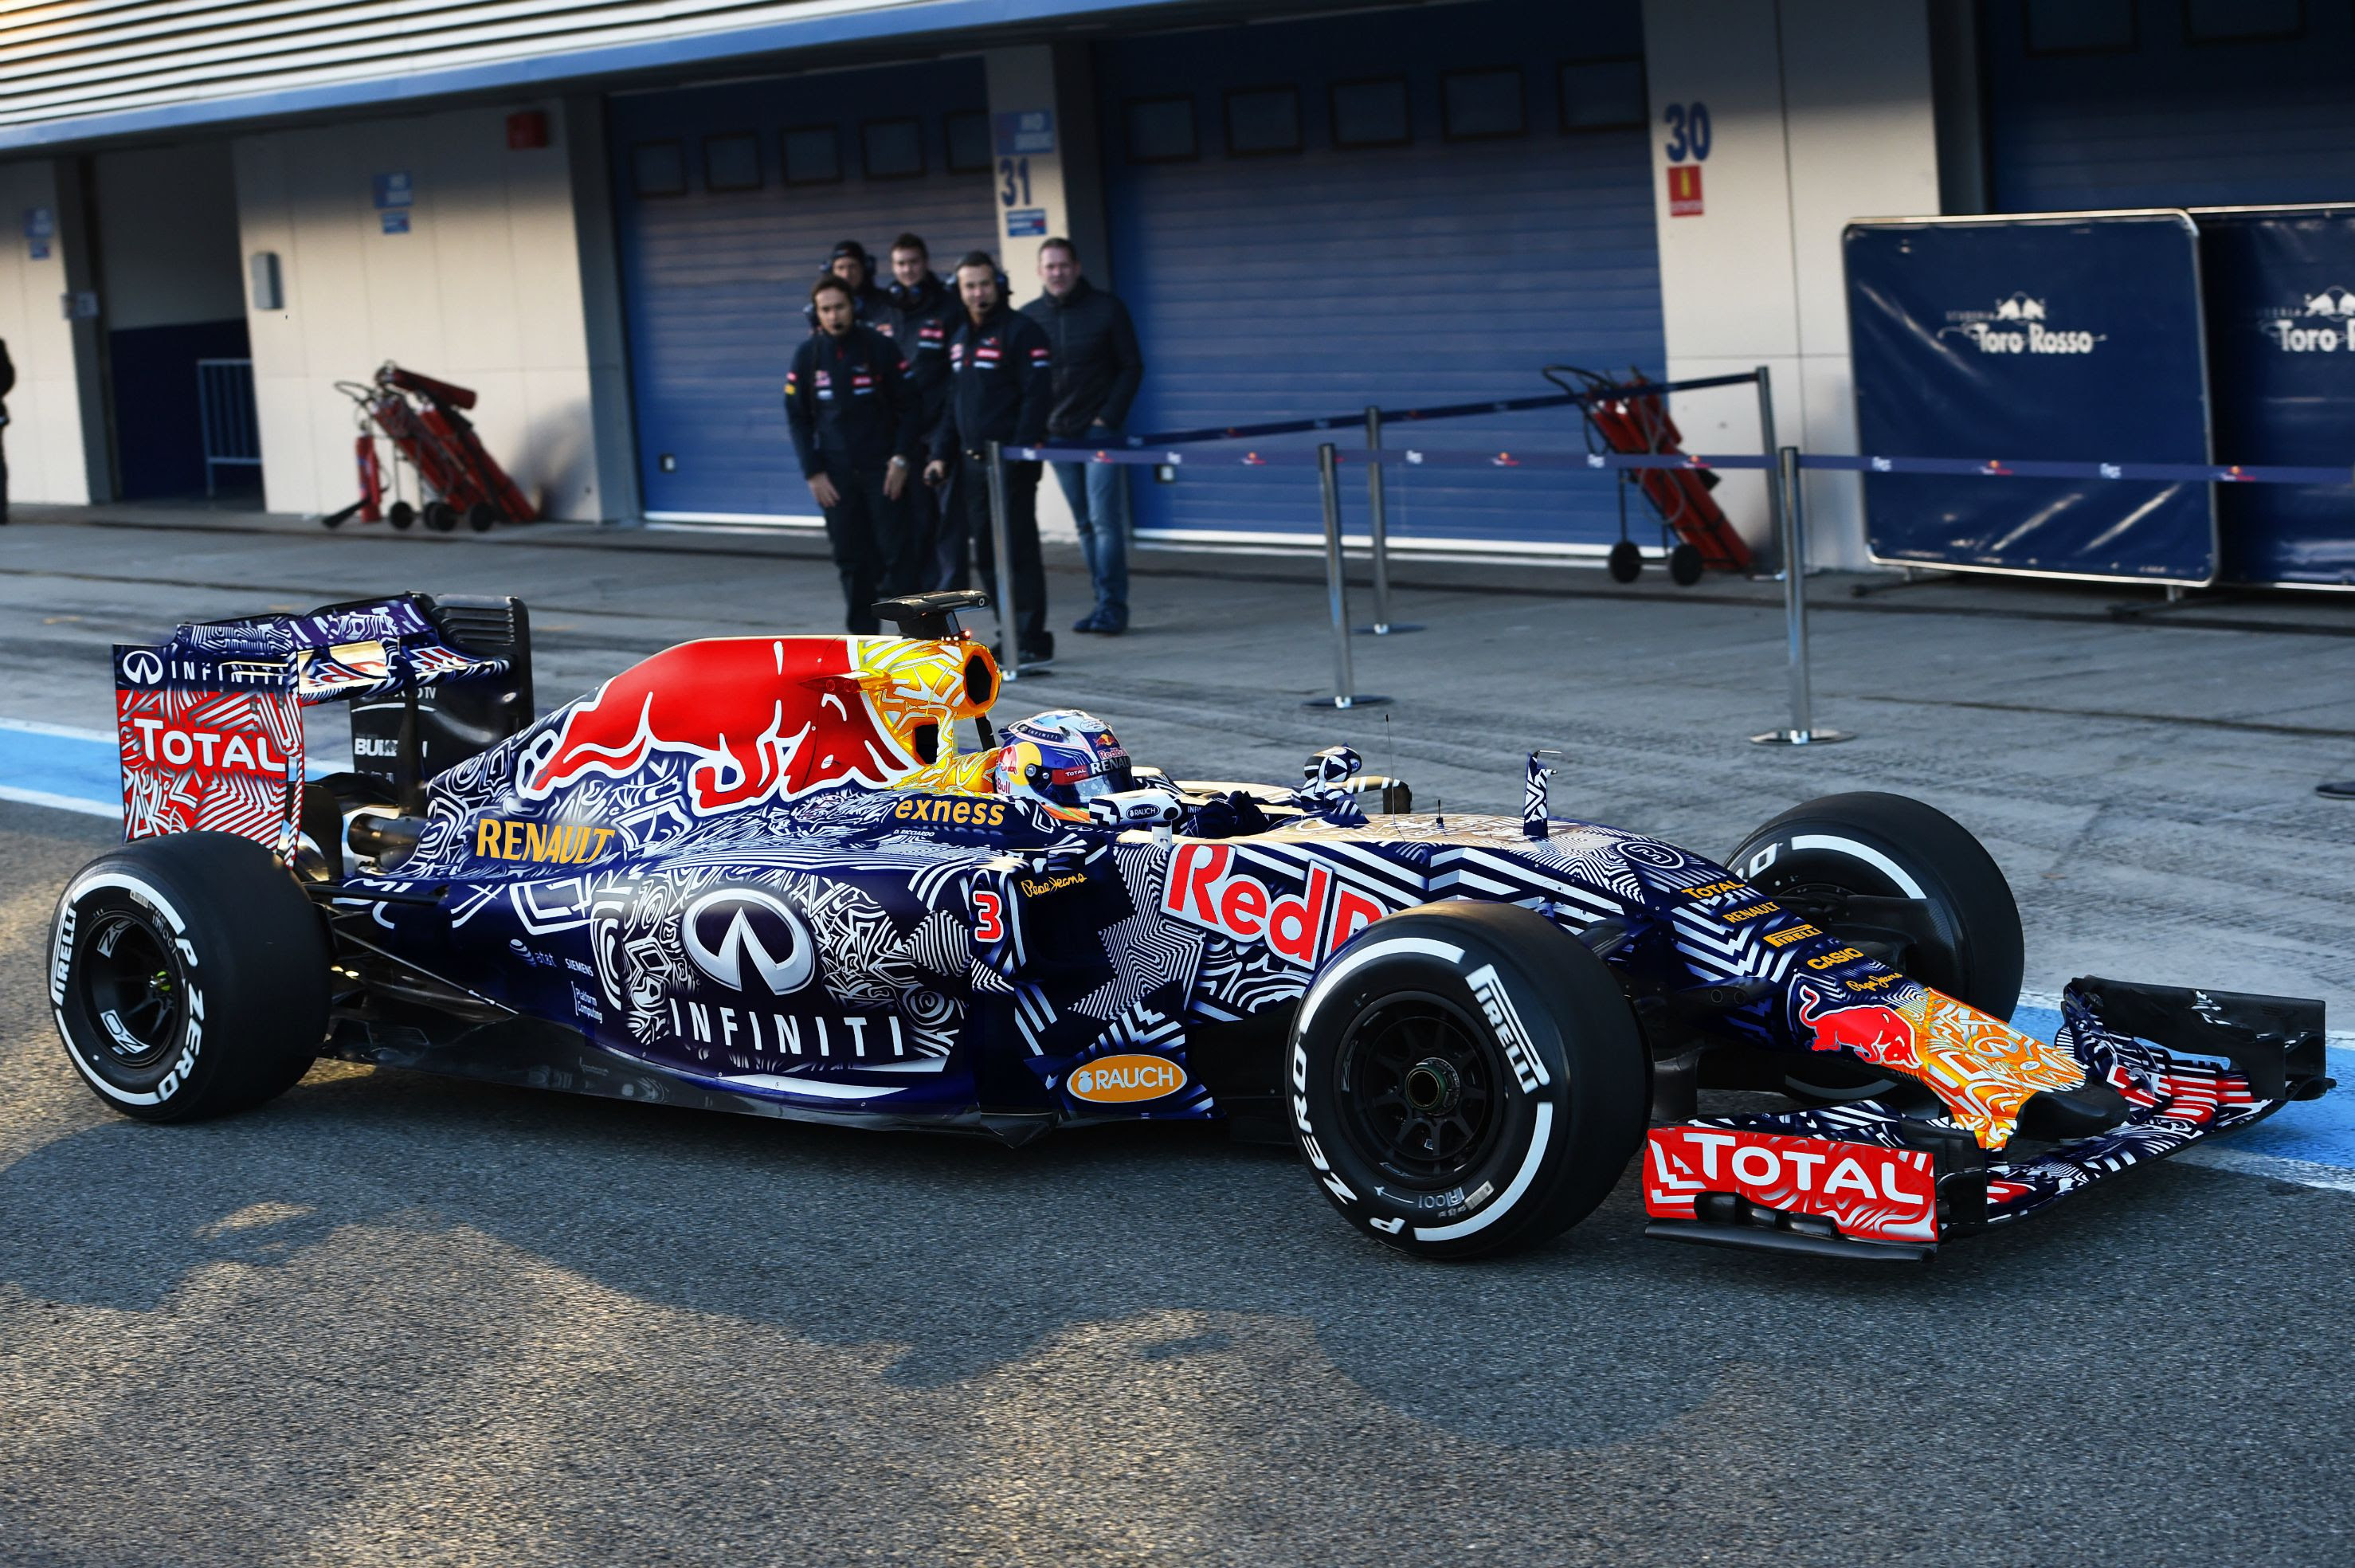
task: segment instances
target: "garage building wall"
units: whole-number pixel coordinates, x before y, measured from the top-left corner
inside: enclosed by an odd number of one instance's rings
[[[608,108],[613,192],[636,421],[638,480],[648,517],[659,521],[820,522],[791,449],[781,397],[785,369],[810,329],[803,310],[837,241],[857,239],[878,261],[879,282],[888,282],[889,245],[903,230],[922,236],[944,280],[964,251],[996,249],[997,229],[986,141],[950,168],[950,122],[978,131],[989,102],[981,59],[967,59],[615,96]],[[868,163],[870,128],[878,155],[915,152],[916,166]],[[787,173],[787,137],[803,156],[832,151]]]
[[[581,239],[573,199],[566,106],[540,102],[301,128],[240,138],[234,147],[242,251],[279,254],[285,298],[279,312],[248,311],[269,509],[324,513],[356,499],[353,407],[332,386],[336,380],[365,380],[384,359],[476,389],[481,400],[471,416],[488,448],[549,517],[591,519],[620,515],[630,504],[600,480],[594,435],[596,383],[619,370],[593,350],[583,303]],[[405,232],[389,232],[375,199],[377,176],[408,174],[413,194]],[[527,106],[548,114],[549,147],[509,149],[506,114]]]
[[[1660,293],[1645,152],[1641,14],[1636,5],[1481,3],[1140,37],[1099,46],[1097,65],[1114,274],[1140,333],[1146,369],[1130,433],[1338,414],[1343,448],[1364,445],[1359,411],[1544,395],[1548,363],[1662,373]],[[1617,506],[1609,479],[1548,470],[1400,469],[1389,478],[1389,529],[1400,549],[1600,554],[1617,535]],[[1302,539],[1322,528],[1316,484],[1299,467],[1233,471],[1204,464],[1161,485],[1140,472],[1131,489],[1138,529],[1167,539]],[[1479,450],[1584,447],[1579,416],[1559,409],[1419,426],[1415,444]],[[1616,124],[1582,125],[1562,83],[1570,80],[1616,83]],[[1369,109],[1353,135],[1337,129],[1337,89],[1349,106],[1403,92],[1405,118],[1387,128]],[[1364,482],[1351,475],[1344,526],[1364,530]],[[1640,542],[1659,539],[1638,500],[1630,515]],[[1281,144],[1288,103],[1296,101],[1297,146]],[[1313,437],[1275,437],[1272,445],[1314,445]]]
[[[1992,211],[2345,201],[2355,197],[2355,91],[2350,88],[2349,60],[2355,56],[2355,6],[2294,0],[2116,0],[2057,8],[2035,0],[1987,0],[1981,11],[1980,48],[1985,80]]]
[[[1646,56],[1651,84],[1655,207],[1669,376],[1679,379],[1770,369],[1777,443],[1825,454],[1857,452],[1840,233],[1854,219],[1936,213],[1939,200],[1938,154],[1933,102],[1927,0],[1645,0]],[[1864,565],[1861,487],[1856,475],[1809,474],[1805,482],[1811,565]],[[1748,389],[1679,394],[1673,405],[1689,451],[1758,452],[1762,434],[1756,395]],[[1715,496],[1745,538],[1762,541],[1772,534],[1763,475],[1729,473]],[[1678,216],[1668,198],[1668,169],[1679,162],[1700,167],[1701,212]],[[1690,114],[1703,105],[1710,127],[1705,157],[1688,137],[1679,149],[1670,111]]]
[[[8,464],[10,503],[87,504],[91,498],[89,443],[94,435],[103,453],[103,428],[85,417],[101,413],[92,399],[86,411],[78,357],[88,359],[93,384],[95,358],[77,344],[77,327],[88,337],[90,325],[66,320],[59,300],[74,284],[69,279],[69,207],[72,164],[40,158],[0,165],[0,213],[8,220],[0,233],[0,341],[5,341],[16,371],[16,386],[5,400],[10,422],[0,433]],[[25,229],[26,215],[37,209],[51,212],[60,229],[48,242],[47,258],[34,259]]]

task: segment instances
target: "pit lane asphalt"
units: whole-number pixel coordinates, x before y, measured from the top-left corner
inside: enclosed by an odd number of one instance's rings
[[[2355,1197],[2179,1162],[2128,1175],[1919,1269],[1872,1271],[1645,1243],[1632,1182],[1584,1225],[1528,1258],[1442,1268],[1398,1259],[1340,1226],[1292,1157],[1177,1128],[1049,1139],[1016,1153],[956,1139],[844,1134],[325,1065],[269,1108],[196,1128],[147,1128],[110,1115],[64,1065],[47,1013],[42,960],[55,889],[112,834],[101,819],[0,805],[0,1561],[50,1563],[1122,1561],[1936,1563],[2326,1563],[2350,1560],[2348,1293]],[[2347,742],[2167,723],[2165,707],[2231,723],[2344,729],[2345,654],[2214,634],[1923,616],[1817,626],[1828,679],[1828,719],[1870,728],[1866,741],[1800,760],[1739,741],[1773,717],[1772,609],[1651,607],[1651,643],[1634,612],[1458,596],[1412,605],[1450,638],[1359,656],[1399,696],[1399,767],[1464,806],[1508,806],[1529,713],[1572,745],[1557,805],[1715,845],[1803,794],[1864,785],[1915,789],[1985,832],[2022,894],[2035,987],[2092,970],[2324,994],[2347,1025],[2349,816],[2305,794],[2322,773],[2355,772]],[[1316,644],[1275,656],[1265,585],[1164,587],[1167,625],[1083,654],[1023,695],[1098,707],[1142,753],[1196,773],[1273,776],[1337,728],[1384,765],[1378,716],[1300,716],[1248,687],[1312,684]],[[338,584],[257,549],[214,569],[253,590],[190,590],[188,562],[109,564],[53,534],[32,564],[16,535],[0,619],[12,716],[102,726],[104,639]],[[2000,637],[2016,661],[2073,657],[2070,699],[2130,717],[1958,716],[1994,682],[1955,664]],[[690,619],[669,608],[645,624],[545,613],[544,702]],[[785,586],[782,624],[824,624],[825,579]],[[1862,709],[1865,688],[1913,700]]]

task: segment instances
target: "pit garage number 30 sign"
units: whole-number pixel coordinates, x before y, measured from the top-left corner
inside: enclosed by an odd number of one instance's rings
[[[1704,215],[1701,165],[1710,155],[1712,132],[1709,111],[1702,101],[1668,104],[1662,118],[1668,133],[1663,149],[1668,160],[1667,176],[1669,216],[1676,218]]]

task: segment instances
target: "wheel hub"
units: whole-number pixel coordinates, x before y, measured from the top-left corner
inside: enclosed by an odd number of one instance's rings
[[[1497,1087],[1508,1072],[1493,1040],[1479,1022],[1452,1001],[1420,992],[1391,996],[1372,1006],[1353,1025],[1340,1061],[1344,1111],[1356,1146],[1379,1164],[1388,1178],[1409,1189],[1440,1191],[1457,1186],[1488,1157],[1501,1136],[1506,1117]]]
[[[1454,1109],[1461,1096],[1461,1076],[1452,1062],[1439,1057],[1428,1057],[1413,1065],[1404,1075],[1401,1086],[1404,1098],[1412,1109],[1425,1115],[1443,1115]]]

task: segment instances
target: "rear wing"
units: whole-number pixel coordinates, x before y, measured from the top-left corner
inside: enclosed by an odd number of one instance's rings
[[[304,780],[303,707],[322,702],[399,699],[413,709],[420,695],[447,684],[517,677],[524,661],[520,603],[514,601],[440,601],[414,593],[326,606],[304,615],[276,614],[182,625],[159,645],[116,645],[113,658],[126,839],[199,829],[228,831],[262,842],[290,860],[294,849]],[[495,655],[453,634],[470,615],[496,631],[479,606],[510,604],[517,636]],[[413,788],[420,752],[414,720],[401,727]],[[523,723],[531,717],[527,675],[520,683]]]

